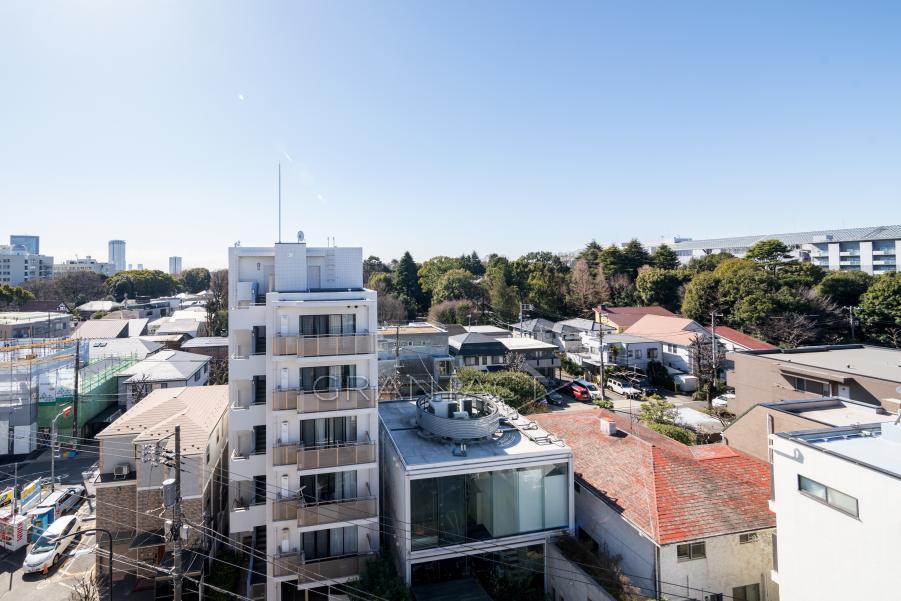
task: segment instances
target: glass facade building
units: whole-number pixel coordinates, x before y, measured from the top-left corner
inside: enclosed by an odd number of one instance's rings
[[[412,550],[418,550],[463,543],[474,540],[484,540],[569,527],[568,466],[565,462],[546,465],[413,480],[410,484],[412,533]]]

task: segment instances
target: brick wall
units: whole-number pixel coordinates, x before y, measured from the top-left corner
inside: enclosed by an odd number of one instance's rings
[[[136,486],[135,481],[113,486],[98,486],[96,490],[96,524],[98,528],[103,528],[111,531],[134,530],[135,520]]]

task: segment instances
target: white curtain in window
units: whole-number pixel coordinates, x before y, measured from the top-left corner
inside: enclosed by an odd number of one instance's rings
[[[329,335],[340,335],[342,326],[342,319],[340,314],[333,314],[329,316]]]

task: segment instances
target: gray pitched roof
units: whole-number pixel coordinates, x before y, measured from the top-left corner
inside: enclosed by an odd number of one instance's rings
[[[127,382],[136,381],[162,381],[185,380],[193,376],[195,372],[211,360],[209,356],[172,350],[162,350],[119,373],[119,377],[130,376]]]

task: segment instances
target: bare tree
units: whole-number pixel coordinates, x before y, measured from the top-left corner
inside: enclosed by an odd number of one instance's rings
[[[706,396],[708,408],[712,408],[712,402],[719,384],[718,375],[722,355],[719,350],[714,354],[712,337],[705,335],[699,334],[694,336],[690,344],[690,353],[695,375],[699,380],[698,392]]]
[[[132,400],[132,404],[136,404],[151,393],[153,389],[152,382],[149,382],[149,376],[146,374],[142,374],[139,380],[130,384]]]
[[[228,360],[214,357],[210,362],[210,374],[208,384],[211,385],[223,385],[228,384]]]
[[[609,301],[611,293],[610,286],[608,282],[602,265],[598,264],[596,269],[595,278],[595,286],[598,303],[605,303]]]
[[[86,575],[82,575],[80,579],[76,581],[69,596],[69,601],[99,601],[100,595],[100,585],[94,571]]]
[[[791,348],[797,347],[817,339],[817,325],[815,320],[809,316],[793,312],[772,317],[767,328],[768,338],[782,342]]]
[[[405,321],[407,317],[407,311],[406,307],[402,301],[394,295],[385,293],[379,293],[377,300],[377,310],[378,320],[380,323],[389,322],[398,322]]]
[[[595,279],[592,276],[586,259],[578,259],[575,263],[569,277],[567,295],[569,303],[578,310],[580,314],[587,314],[598,302],[598,296]]]

